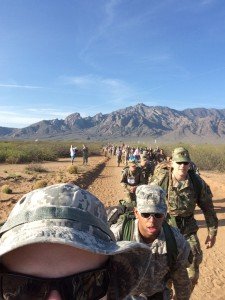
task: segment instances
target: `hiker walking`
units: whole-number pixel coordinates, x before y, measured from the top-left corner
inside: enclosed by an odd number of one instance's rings
[[[146,156],[142,156],[141,158],[140,165],[143,181],[144,184],[148,184],[148,183],[150,179],[153,174],[154,170],[154,164],[150,162]]]
[[[71,164],[73,165],[74,160],[76,155],[76,147],[73,147],[73,145],[70,146],[70,150]]]
[[[137,186],[143,183],[142,179],[141,168],[139,167],[138,166],[135,160],[129,160],[128,163],[128,167],[124,168],[122,172],[121,186],[122,185],[123,186],[125,194],[125,200],[129,203],[135,204],[136,198],[135,193]]]
[[[130,240],[146,244],[148,245],[152,252],[151,269],[148,270],[149,274],[141,283],[139,288],[142,292],[140,296],[134,293],[126,299],[171,299],[170,289],[167,285],[171,280],[174,286],[176,300],[180,300],[189,299],[191,290],[191,285],[186,268],[189,264],[190,246],[177,228],[172,227],[165,221],[167,210],[167,206],[165,202],[165,192],[159,186],[153,185],[139,185],[136,190],[136,206],[132,215],[136,218],[126,220],[126,215],[121,215],[116,224],[111,225],[110,229],[113,231],[117,241],[122,240]],[[150,281],[152,271],[154,275]]]
[[[88,164],[88,160],[89,154],[88,147],[85,145],[84,144],[82,149],[83,161],[83,165],[87,165]]]
[[[188,274],[192,284],[192,290],[197,283],[199,278],[199,266],[202,261],[203,255],[198,237],[197,235],[198,227],[197,223],[194,217],[194,213],[196,205],[200,207],[204,215],[207,224],[208,234],[205,243],[207,248],[211,248],[215,245],[218,225],[218,220],[213,206],[211,190],[204,180],[193,170],[189,169],[191,159],[187,150],[182,147],[178,148],[175,148],[172,154],[172,159],[171,166],[164,164],[157,166],[151,179],[152,182],[161,186],[167,193],[166,201],[168,206],[168,213],[167,218],[169,223],[174,226],[178,227],[181,232],[189,243],[193,254],[193,261],[191,265],[188,269]]]
[[[119,167],[121,162],[122,162],[122,150],[120,146],[116,149],[117,162],[117,166]]]

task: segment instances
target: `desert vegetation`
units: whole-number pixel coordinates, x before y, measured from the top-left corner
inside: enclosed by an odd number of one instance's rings
[[[56,161],[60,158],[64,158],[69,157],[70,153],[69,154],[69,149],[71,144],[75,145],[78,149],[78,156],[81,155],[81,151],[79,151],[82,147],[82,142],[66,141],[36,141],[38,142],[32,141],[17,141],[13,142],[5,141],[0,141],[0,163],[8,163],[12,164],[23,163],[39,162],[48,161]],[[100,153],[101,143],[91,143],[90,145],[88,144],[90,155],[96,155]]]
[[[70,141],[17,141],[13,142],[5,141],[0,141],[0,163],[18,164],[23,163],[31,163],[27,170],[39,167],[36,165],[32,165],[32,163],[40,163],[46,161],[56,161],[60,158],[64,158],[69,157],[69,150],[71,143],[78,148],[78,156],[81,156],[82,141],[78,142]],[[225,145],[197,144],[188,144],[179,143],[175,144],[163,144],[158,147],[163,148],[166,155],[170,156],[173,149],[179,146],[183,146],[189,150],[193,161],[197,165],[200,170],[206,170],[224,172],[225,170]],[[89,142],[88,144],[90,155],[100,155],[102,146],[103,146],[102,142]],[[137,144],[134,142],[129,144],[136,147],[151,147],[147,143]],[[122,142],[111,142],[119,146]]]

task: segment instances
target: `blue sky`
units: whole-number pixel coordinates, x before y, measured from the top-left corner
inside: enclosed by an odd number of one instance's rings
[[[107,113],[139,103],[151,106],[159,105],[179,109],[199,107],[214,108],[225,108],[225,2],[220,0],[56,0],[0,0],[0,126],[21,128],[42,120],[63,119],[71,113],[79,112],[82,117],[95,115],[100,112]]]

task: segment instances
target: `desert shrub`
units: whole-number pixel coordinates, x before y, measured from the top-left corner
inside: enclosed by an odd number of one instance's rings
[[[32,141],[16,141],[12,142],[4,141],[0,141],[0,163],[3,162],[14,163],[12,164],[19,163],[42,162],[43,161],[55,161],[59,158],[69,157],[70,155],[69,149],[71,144],[72,144],[78,148],[78,152],[77,155],[80,156],[83,143],[82,141],[40,141],[36,142]],[[99,155],[101,146],[100,142],[85,142],[89,149],[89,155]]]
[[[200,144],[192,144],[178,143],[180,144],[167,145],[163,145],[162,147],[165,151],[167,154],[171,155],[173,149],[177,147],[183,147],[187,149],[189,151],[192,161],[196,164],[200,171],[203,170],[211,170],[216,171],[225,172],[225,146],[223,145]]]
[[[39,181],[35,181],[37,182],[35,183],[33,188],[36,189],[42,188],[47,186],[47,181],[45,180],[37,180]]]
[[[6,161],[6,155],[5,151],[1,151],[0,149],[0,163],[2,163]]]
[[[12,173],[8,174],[9,175],[5,178],[8,180],[13,181],[15,182],[20,180],[21,178],[22,180],[22,176],[18,174]]]
[[[71,174],[78,174],[78,167],[74,165],[72,165],[68,167],[67,171]]]
[[[34,163],[32,163],[30,164],[29,165],[25,167],[25,171],[26,173],[30,173],[34,172],[45,173],[49,171],[40,164]]]
[[[2,192],[6,194],[11,194],[12,193],[12,189],[8,186],[10,185],[3,185],[1,189]]]

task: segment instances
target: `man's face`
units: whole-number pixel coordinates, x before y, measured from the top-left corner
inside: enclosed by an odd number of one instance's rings
[[[186,178],[187,174],[189,169],[190,163],[186,162],[176,162],[172,161],[172,164],[173,172],[175,176],[176,177],[180,177],[178,176]]]
[[[146,214],[142,214],[135,208],[134,210],[135,216],[138,220],[138,225],[139,231],[142,237],[146,243],[150,243],[154,241],[160,233],[164,219],[165,218],[163,214],[160,215],[162,216],[158,218],[157,218],[153,216],[147,217],[149,218],[144,217],[145,215]],[[158,217],[159,215],[160,214],[156,214],[157,216]]]
[[[108,258],[106,255],[95,254],[90,252],[64,245],[56,244],[52,244],[35,244],[19,248],[6,254],[2,258],[2,264],[9,270],[15,272],[42,278],[56,278],[65,277],[74,274],[98,268],[104,265]],[[59,291],[52,289],[46,300],[63,300],[59,292]],[[102,299],[106,299],[104,296]]]
[[[141,166],[145,167],[147,165],[148,161],[146,160],[141,160]]]
[[[135,164],[131,164],[129,167],[129,168],[132,173],[135,172],[136,169],[136,165]]]

